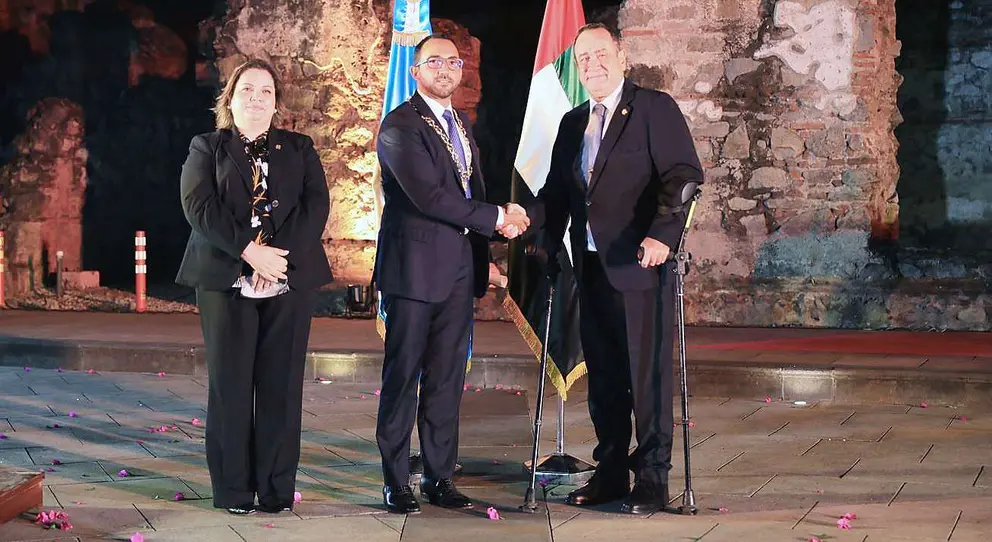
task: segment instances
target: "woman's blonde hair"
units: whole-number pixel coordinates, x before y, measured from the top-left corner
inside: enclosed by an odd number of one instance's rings
[[[268,63],[259,59],[250,59],[233,70],[221,93],[217,98],[213,110],[215,117],[215,124],[217,129],[233,129],[234,121],[230,106],[238,81],[244,72],[250,69],[259,69],[267,71],[272,77],[274,84],[276,105],[278,107],[281,96],[281,85],[274,68]]]

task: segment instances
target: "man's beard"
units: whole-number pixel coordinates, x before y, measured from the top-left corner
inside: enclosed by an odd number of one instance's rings
[[[457,84],[452,80],[445,81],[451,85],[445,86],[440,85],[436,82],[428,86],[428,90],[435,96],[442,99],[446,99],[452,96],[457,88]]]

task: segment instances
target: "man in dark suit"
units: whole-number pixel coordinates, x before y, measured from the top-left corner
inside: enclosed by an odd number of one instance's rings
[[[474,298],[483,296],[489,283],[489,238],[498,230],[512,236],[523,232],[529,223],[521,207],[510,205],[507,210],[485,202],[485,188],[479,166],[479,153],[467,117],[451,108],[451,96],[461,80],[463,62],[452,40],[434,35],[417,44],[412,72],[418,91],[384,118],[377,140],[384,198],[374,275],[386,315],[385,351],[376,435],[382,459],[384,481],[383,498],[389,512],[414,513],[421,509],[408,484],[411,431],[417,418],[424,472],[420,490],[434,505],[451,508],[471,507],[471,501],[457,490],[451,480],[457,455],[459,406],[464,382]]]
[[[677,246],[686,218],[679,193],[688,182],[701,182],[702,174],[693,143],[680,109],[668,94],[639,87],[623,78],[627,61],[618,36],[602,24],[594,23],[581,28],[572,47],[581,82],[592,98],[563,116],[553,149],[549,176],[535,203],[527,209],[534,225],[547,228],[549,262],[554,262],[570,217],[571,247],[579,291],[581,340],[589,373],[588,405],[598,440],[593,456],[598,462],[596,473],[588,484],[568,494],[567,502],[577,505],[595,505],[627,497],[621,509],[634,514],[652,513],[663,508],[668,502],[668,473],[671,467],[673,416],[673,381],[674,273],[666,259]],[[631,464],[628,452],[631,440],[630,416],[633,411],[638,445]],[[628,469],[635,471],[635,486],[630,490]]]

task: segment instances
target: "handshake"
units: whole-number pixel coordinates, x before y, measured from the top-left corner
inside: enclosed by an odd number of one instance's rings
[[[508,239],[513,239],[521,235],[526,231],[530,224],[530,220],[527,216],[525,209],[517,204],[513,203],[509,203],[504,207],[503,224],[496,229],[499,233]]]

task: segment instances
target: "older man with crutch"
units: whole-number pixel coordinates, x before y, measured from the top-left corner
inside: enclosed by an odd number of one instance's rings
[[[570,240],[579,294],[581,341],[589,373],[589,409],[598,442],[592,457],[599,463],[590,482],[567,495],[566,502],[578,506],[593,506],[623,499],[621,511],[635,515],[651,514],[666,507],[669,501],[668,474],[671,468],[674,418],[672,357],[678,293],[677,287],[689,258],[677,259],[691,204],[703,177],[691,135],[679,107],[669,94],[641,87],[625,79],[626,57],[618,34],[596,22],[580,29],[572,47],[579,78],[591,99],[563,116],[554,145],[547,182],[527,210],[532,229],[545,228],[549,261],[554,261],[560,251],[567,223],[571,221]],[[686,489],[684,510],[690,514],[695,508],[690,487]],[[638,443],[632,460],[627,455],[634,432]],[[629,471],[634,470],[634,487],[630,487]],[[683,424],[687,425],[687,412],[683,411]],[[636,421],[632,432],[631,413]]]

